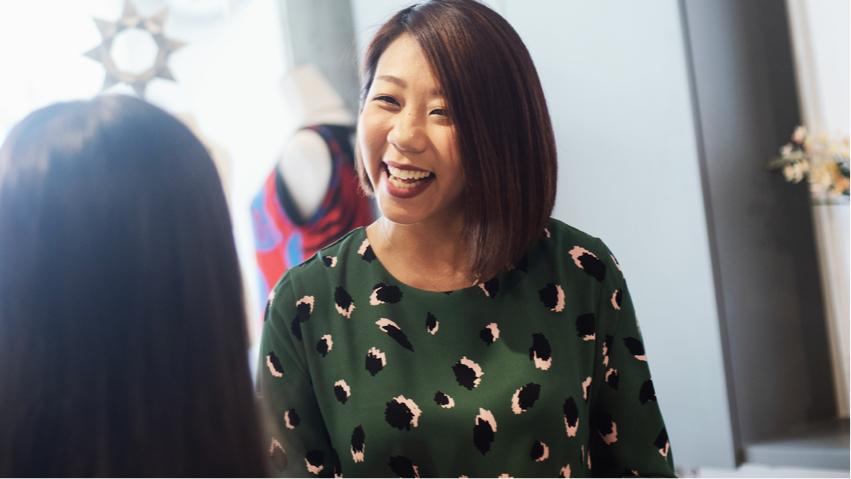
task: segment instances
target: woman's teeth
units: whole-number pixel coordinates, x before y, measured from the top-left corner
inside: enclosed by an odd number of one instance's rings
[[[392,185],[397,188],[404,189],[409,189],[414,187],[421,182],[417,180],[415,181],[405,181],[391,175],[389,176],[389,180]]]
[[[406,170],[393,167],[394,166],[387,165],[388,171],[392,177],[399,179],[406,180],[420,180],[431,176],[431,172],[416,170]]]
[[[393,186],[400,189],[410,189],[416,186],[426,179],[430,179],[433,175],[431,172],[416,170],[409,170],[401,169],[388,165],[386,165],[388,172],[388,179]]]

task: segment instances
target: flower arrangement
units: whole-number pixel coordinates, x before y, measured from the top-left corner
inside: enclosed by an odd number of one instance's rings
[[[830,201],[849,197],[849,137],[840,140],[832,139],[823,134],[817,135],[810,134],[804,126],[798,126],[792,135],[791,142],[783,146],[780,150],[780,156],[773,159],[768,166],[773,169],[780,169],[788,182],[798,183],[807,178],[813,199],[819,201]]]

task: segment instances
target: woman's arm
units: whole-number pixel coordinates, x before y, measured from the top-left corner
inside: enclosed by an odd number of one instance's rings
[[[267,306],[260,348],[260,362],[257,385],[268,435],[266,445],[272,474],[278,476],[317,476],[328,477],[340,475],[339,457],[332,448],[327,430],[317,403],[304,355],[304,345],[290,330],[298,315],[298,308],[289,275],[285,275],[273,291]]]
[[[590,458],[586,457],[594,476],[652,476],[675,477],[672,455],[663,419],[656,398],[641,335],[628,289],[619,267],[605,246],[601,251],[606,251],[607,278],[603,283],[598,309],[598,350],[590,412],[591,428],[589,443]]]

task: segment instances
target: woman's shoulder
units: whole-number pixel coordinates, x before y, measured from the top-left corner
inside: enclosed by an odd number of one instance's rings
[[[286,289],[301,289],[306,285],[325,284],[332,282],[354,267],[350,264],[346,264],[358,259],[367,264],[376,259],[367,240],[365,232],[363,227],[359,227],[345,234],[333,242],[323,247],[310,257],[298,265],[286,271],[276,285],[274,291],[281,292]]]
[[[577,246],[589,249],[596,249],[603,253],[611,254],[608,248],[601,238],[592,235],[575,227],[555,218],[550,218],[548,225],[545,229],[545,237],[556,244],[561,245]]]
[[[334,269],[350,255],[355,254],[368,261],[374,260],[374,255],[367,239],[364,227],[359,227],[350,231],[331,243],[323,247],[312,256],[299,265],[289,271],[296,275],[303,275],[318,271],[327,271],[322,268]]]
[[[551,218],[544,232],[546,241],[555,246],[550,249],[551,253],[559,256],[559,262],[575,265],[579,269],[601,282],[606,277],[608,272],[615,272],[619,277],[621,273],[620,266],[615,256],[604,241],[600,238],[590,234],[555,218]]]
[[[546,236],[557,241],[575,241],[589,243],[593,241],[598,241],[598,238],[587,233],[577,228],[558,219],[551,217],[545,230],[545,236]]]

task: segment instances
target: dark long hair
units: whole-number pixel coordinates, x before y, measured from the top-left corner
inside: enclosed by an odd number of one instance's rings
[[[553,130],[540,81],[530,55],[517,33],[504,18],[483,4],[470,0],[433,0],[400,10],[378,30],[365,54],[361,106],[372,84],[378,61],[388,46],[403,33],[410,34],[422,48],[443,91],[454,126],[466,182],[464,191],[465,217],[464,235],[474,253],[473,270],[485,280],[516,261],[533,242],[540,238],[551,214],[555,200],[557,176],[557,156]],[[357,164],[362,187],[369,194],[371,189],[360,159]]]
[[[241,282],[227,206],[215,167],[205,148],[182,123],[160,109],[132,97],[114,96],[55,104],[31,113],[12,130],[0,151],[0,365],[0,475],[77,476],[104,475],[112,476],[261,475],[265,474],[249,371]]]

